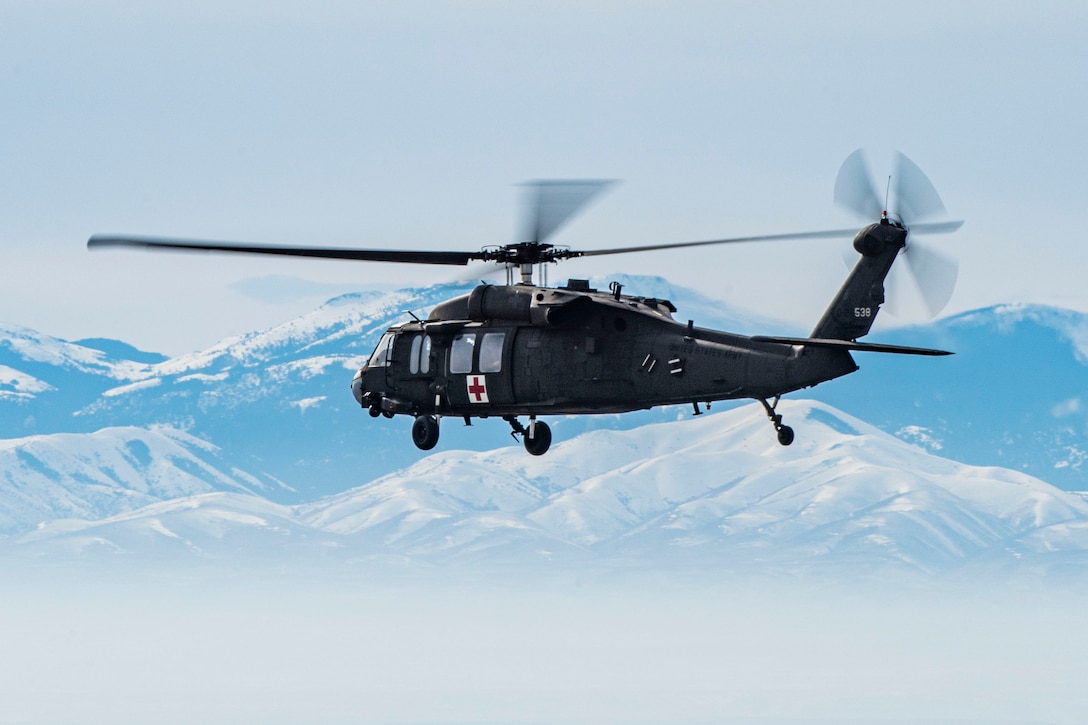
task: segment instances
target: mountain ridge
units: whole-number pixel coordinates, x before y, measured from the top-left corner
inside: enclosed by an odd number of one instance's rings
[[[349,488],[371,473],[396,470],[417,461],[420,455],[409,442],[409,420],[371,421],[359,411],[348,390],[348,381],[386,328],[413,311],[423,317],[435,303],[471,289],[472,284],[451,284],[387,293],[359,293],[335,297],[312,312],[271,328],[224,340],[210,348],[156,363],[116,360],[104,353],[9,325],[1,328],[0,353],[0,436],[19,437],[34,433],[87,432],[110,426],[163,424],[187,431],[230,451],[238,468],[286,482],[280,501],[293,502]],[[1025,471],[1070,490],[1084,488],[1088,454],[1088,400],[1082,393],[1088,358],[1084,354],[1088,315],[1044,306],[1003,305],[942,319],[925,327],[880,328],[870,337],[883,342],[952,349],[957,355],[936,360],[858,353],[859,373],[788,396],[820,400],[943,455],[977,465],[996,464]],[[727,307],[658,278],[616,277],[633,293],[672,299],[679,307],[678,319],[694,319],[697,324],[751,333],[798,334],[793,330]],[[559,439],[594,429],[624,429],[688,415],[680,406],[626,414],[552,419],[552,428]],[[508,430],[495,420],[467,428],[446,422],[439,448],[489,449],[509,441]],[[725,401],[718,409],[742,404]]]
[[[64,433],[0,440],[0,534],[18,533],[45,522],[72,517],[93,520],[130,511],[167,499],[224,489],[251,493],[270,490],[275,484],[230,466],[216,446],[179,430],[161,426],[151,429],[130,426],[106,428],[87,434]]]
[[[427,567],[487,565],[524,571],[565,566],[673,570],[828,568],[863,571],[899,570],[938,574],[987,568],[1082,569],[1088,564],[1088,500],[1012,470],[970,466],[934,456],[833,408],[814,401],[785,401],[784,410],[804,424],[811,435],[785,449],[769,438],[762,410],[754,406],[624,431],[592,431],[559,443],[543,458],[530,457],[513,447],[480,452],[456,450],[435,453],[402,470],[382,476],[346,491],[291,506],[271,502],[254,491],[199,492],[93,521],[55,521],[12,538],[8,549],[26,556],[182,557],[198,561],[302,555],[346,564],[396,558],[408,565]]]
[[[344,536],[399,557],[457,561],[502,555],[537,562],[544,550],[557,560],[641,558],[661,549],[675,553],[682,540],[722,566],[771,555],[744,516],[721,524],[734,532],[728,546],[700,526],[726,519],[724,501],[736,502],[737,493],[683,503],[663,493],[649,504],[644,493],[623,503],[608,495],[648,471],[668,469],[667,457],[687,461],[687,476],[708,456],[664,428],[648,429],[669,445],[659,450],[661,462],[628,448],[635,465],[597,470],[592,463],[599,451],[587,449],[564,470],[552,450],[546,458],[548,477],[516,477],[528,458],[497,419],[466,427],[446,419],[436,456],[425,456],[410,444],[407,420],[370,420],[349,396],[348,380],[384,330],[411,310],[422,316],[435,303],[472,287],[454,284],[386,293],[343,294],[309,313],[276,326],[222,341],[206,350],[158,362],[117,359],[130,345],[95,342],[98,350],[11,325],[0,326],[0,419],[6,446],[0,452],[6,494],[0,502],[0,535],[17,538],[38,525],[74,517],[97,523],[172,499],[249,492],[278,505],[309,507],[313,520],[289,516],[297,539],[312,542],[322,554],[345,545]],[[1088,490],[1084,476],[1088,402],[1083,396],[1088,315],[1043,306],[1003,305],[945,318],[925,327],[881,329],[871,336],[883,342],[953,349],[958,355],[936,361],[859,353],[857,374],[786,397],[782,410],[799,435],[793,453],[822,428],[871,441],[877,429],[941,456],[970,464],[1018,470],[1070,490]],[[1026,514],[984,509],[971,521],[946,513],[955,499],[943,488],[907,495],[888,489],[870,514],[856,516],[870,527],[841,523],[839,535],[800,533],[796,522],[775,524],[789,506],[746,507],[753,521],[763,517],[782,540],[782,558],[796,562],[802,550],[845,561],[853,545],[863,561],[917,561],[941,570],[976,555],[1006,566],[1012,553],[999,553],[998,533],[1014,537],[1011,552],[1032,560],[1051,547],[1076,560],[1086,541],[1076,513],[1067,526],[1053,520],[1029,534]],[[366,506],[335,497],[408,469],[423,479],[472,470],[488,472],[496,486],[490,508],[478,510],[467,488],[458,508],[444,509],[418,490]],[[674,300],[678,319],[745,332],[795,333],[654,278],[621,278],[629,291]],[[551,417],[557,448],[598,430],[596,449],[620,450],[627,431],[666,421],[683,427],[692,420],[690,408],[672,407],[621,415]],[[772,462],[782,455],[758,405],[716,404],[707,422],[732,411],[752,416],[752,435]],[[723,470],[753,461],[752,452],[739,449],[705,467]],[[894,513],[895,504],[924,509],[923,500],[946,517],[940,520]],[[864,458],[868,474],[903,484],[902,473]],[[903,540],[957,541],[955,547],[935,543],[932,551],[893,550]],[[507,504],[561,496],[530,515]],[[346,512],[354,505],[369,524],[353,532]],[[870,539],[883,526],[893,533],[885,551]],[[158,473],[139,465],[145,448],[157,457]],[[562,483],[579,478],[596,482],[571,491]],[[449,547],[433,538],[444,525]],[[590,516],[576,501],[609,515]],[[752,491],[759,478],[750,472],[745,486]],[[26,490],[50,492],[44,498],[26,497]],[[828,452],[811,465],[829,466]],[[814,513],[828,506],[810,501]]]

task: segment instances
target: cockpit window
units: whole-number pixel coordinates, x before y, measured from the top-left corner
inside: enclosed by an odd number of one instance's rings
[[[389,365],[391,355],[392,343],[395,336],[393,332],[388,332],[383,335],[371,356],[367,365],[369,367],[384,367]]]

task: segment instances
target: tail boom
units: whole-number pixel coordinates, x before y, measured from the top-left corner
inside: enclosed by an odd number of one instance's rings
[[[853,341],[868,334],[884,301],[884,281],[901,249],[905,246],[907,232],[901,226],[891,223],[885,218],[879,223],[871,225],[861,230],[854,239],[854,248],[860,253],[861,257],[809,337],[817,339]]]

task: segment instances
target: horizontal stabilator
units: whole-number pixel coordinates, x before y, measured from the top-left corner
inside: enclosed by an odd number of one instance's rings
[[[932,356],[941,356],[954,354],[952,352],[934,349],[871,343],[864,343],[846,340],[819,338],[801,338],[762,336],[756,336],[751,338],[753,342],[764,343],[773,343],[853,351]]]

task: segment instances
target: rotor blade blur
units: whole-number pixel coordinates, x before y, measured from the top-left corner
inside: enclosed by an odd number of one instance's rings
[[[958,274],[958,263],[956,259],[937,251],[930,246],[912,242],[904,255],[909,269],[914,278],[927,312],[931,318],[936,317],[947,305],[954,291]]]
[[[834,193],[834,202],[853,212],[863,219],[873,221],[880,219],[884,208],[880,197],[875,188],[862,150],[858,149],[847,157],[840,169],[836,178]]]
[[[910,230],[912,234],[929,234],[950,233],[956,231],[963,226],[964,221],[959,220],[955,221],[922,223],[910,225]]]
[[[953,293],[958,273],[958,263],[955,258],[936,251],[929,245],[911,240],[893,265],[886,284],[886,310],[904,322],[923,322],[933,319],[945,308]]]
[[[736,243],[817,239],[848,238],[855,237],[858,229],[846,229],[780,234],[741,237],[712,240],[623,247],[587,251],[573,252],[568,256],[577,257],[587,257],[681,248]]]
[[[895,170],[893,174],[895,197],[895,209],[900,219],[913,228],[915,223],[942,216],[947,212],[934,186],[922,170],[912,161],[902,153],[895,152]]]
[[[236,253],[381,262],[444,265],[467,265],[469,261],[485,258],[481,252],[460,252],[306,247],[263,245],[144,236],[95,234],[87,243],[89,249],[113,247],[141,248],[145,249]]]
[[[893,264],[886,278],[884,285],[884,302],[883,309],[900,321],[913,323],[926,321],[921,313],[923,306],[915,277],[908,269],[908,264],[903,260],[905,252],[901,252]]]
[[[594,197],[616,182],[611,180],[541,180],[524,184],[528,189],[529,212],[523,241],[543,242],[552,235],[566,222],[570,219]]]
[[[445,281],[459,284],[471,282],[477,282],[486,283],[489,278],[497,278],[507,272],[507,265],[490,262],[475,262],[469,264],[465,269],[459,270]]]

